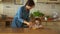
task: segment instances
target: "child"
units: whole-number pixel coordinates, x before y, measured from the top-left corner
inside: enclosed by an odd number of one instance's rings
[[[32,25],[30,27],[34,29],[42,28],[41,19],[37,18],[36,18],[32,21]]]

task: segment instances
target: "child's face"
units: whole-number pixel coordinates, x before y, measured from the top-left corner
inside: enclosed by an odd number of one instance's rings
[[[38,26],[40,22],[37,20],[35,20],[35,22]]]

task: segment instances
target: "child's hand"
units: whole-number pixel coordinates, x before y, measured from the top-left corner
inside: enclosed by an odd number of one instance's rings
[[[28,22],[30,23],[29,28],[32,28],[34,24],[32,22]]]
[[[34,24],[32,22],[28,22],[30,23],[30,27],[31,26]]]

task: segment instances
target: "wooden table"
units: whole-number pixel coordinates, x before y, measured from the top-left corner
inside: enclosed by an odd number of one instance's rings
[[[4,28],[0,29],[0,33],[9,34],[18,34],[16,33],[21,34],[57,34],[59,33],[55,30],[49,29],[39,29],[35,30],[27,28],[22,29],[18,28],[17,29],[7,28],[2,29]]]
[[[16,33],[21,34],[60,34],[60,32],[55,31],[57,30],[47,29],[41,29],[35,30],[27,28],[22,29],[18,28],[17,29],[7,28],[0,28],[0,33],[3,34],[18,34]],[[6,21],[5,22],[5,24],[8,20],[8,23],[12,21],[12,19],[8,19],[10,18],[3,20],[1,18],[0,22]],[[43,21],[41,22],[46,22],[46,26],[48,22],[60,22],[60,21]]]

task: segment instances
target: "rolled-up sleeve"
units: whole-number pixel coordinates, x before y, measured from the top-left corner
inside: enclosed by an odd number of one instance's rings
[[[22,16],[22,8],[19,8],[17,13],[18,15],[17,14],[18,20],[19,22],[23,23],[25,21],[21,18]]]

